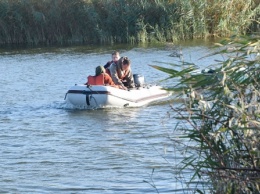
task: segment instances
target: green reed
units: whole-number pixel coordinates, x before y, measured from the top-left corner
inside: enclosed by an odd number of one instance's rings
[[[153,67],[169,74],[169,79],[175,77],[179,77],[180,83],[173,87],[174,92],[181,92],[180,98],[185,97],[183,103],[172,105],[173,117],[180,122],[174,129],[182,132],[183,136],[172,138],[173,142],[178,144],[178,147],[183,146],[184,153],[188,153],[185,158],[180,164],[180,168],[184,170],[189,169],[194,169],[194,175],[191,181],[208,181],[210,186],[212,193],[260,193],[260,144],[259,140],[260,136],[260,83],[260,41],[259,37],[233,37],[218,44],[221,48],[210,56],[223,55],[223,60],[208,67],[215,69],[214,73],[202,74],[193,74],[194,70],[198,69],[196,64],[187,63],[183,62],[183,70],[179,71],[169,68],[154,66]],[[197,192],[203,193],[203,189],[197,189]],[[180,141],[184,138],[187,141]]]
[[[196,38],[204,38],[210,36],[227,36],[231,34],[244,34],[259,30],[259,25],[257,18],[259,15],[259,6],[256,0],[250,0],[246,1],[240,0],[236,1],[228,0],[164,0],[160,1],[156,0],[82,0],[44,0],[40,1],[34,0],[0,0],[0,44],[51,44],[90,43],[98,44],[105,43],[174,42],[172,41]]]

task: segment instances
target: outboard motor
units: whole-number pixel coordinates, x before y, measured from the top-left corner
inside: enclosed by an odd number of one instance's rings
[[[134,82],[136,87],[140,87],[144,86],[145,82],[144,84],[144,76],[137,74],[133,74]]]

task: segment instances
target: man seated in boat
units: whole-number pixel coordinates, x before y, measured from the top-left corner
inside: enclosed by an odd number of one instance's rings
[[[122,89],[125,89],[119,85],[116,85],[113,81],[109,74],[107,73],[106,72],[105,68],[102,66],[98,66],[96,67],[95,76],[88,76],[88,80],[86,84],[85,82],[85,85],[107,85],[115,87]]]
[[[108,61],[106,64],[105,66],[104,64],[104,68],[106,69],[109,68],[112,63],[116,63],[120,58],[120,55],[118,51],[114,51],[112,54],[112,61]]]
[[[131,88],[135,88],[133,75],[131,69],[131,61],[127,58],[129,57],[121,57],[118,61],[117,63],[112,63],[107,72],[109,73],[113,81],[116,85],[120,85],[123,89]]]

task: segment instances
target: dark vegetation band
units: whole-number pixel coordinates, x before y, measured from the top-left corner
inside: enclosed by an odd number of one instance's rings
[[[258,0],[220,0],[216,1],[210,0],[135,0],[0,0],[0,45],[9,44],[30,44],[34,45],[41,44],[51,45],[52,44],[63,44],[86,43],[96,44],[109,43],[170,42],[181,40],[197,38],[216,37],[225,37],[234,34],[239,35],[251,34],[260,30],[260,28],[257,22],[260,15]]]

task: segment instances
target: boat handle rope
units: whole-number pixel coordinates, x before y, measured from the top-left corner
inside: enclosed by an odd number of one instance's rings
[[[64,100],[66,100],[66,99],[68,92],[65,94]]]
[[[86,102],[89,107],[90,104],[90,95],[88,93],[86,96]]]
[[[97,107],[98,107],[97,101],[96,100],[91,93],[90,96],[88,93],[86,96],[86,102],[89,107],[90,103],[90,102],[92,98],[95,102]],[[91,89],[91,85],[87,85],[87,87],[93,94],[93,90]]]
[[[86,103],[89,107],[90,105],[91,98],[92,100],[93,98],[96,104],[96,106],[98,106],[97,103],[96,99],[91,95],[93,94],[86,94]],[[93,92],[93,90],[91,90],[90,86],[92,85],[87,85],[87,89],[88,87],[90,91]],[[64,99],[65,101],[68,93],[69,92],[66,92]],[[84,92],[83,93],[84,95]]]

